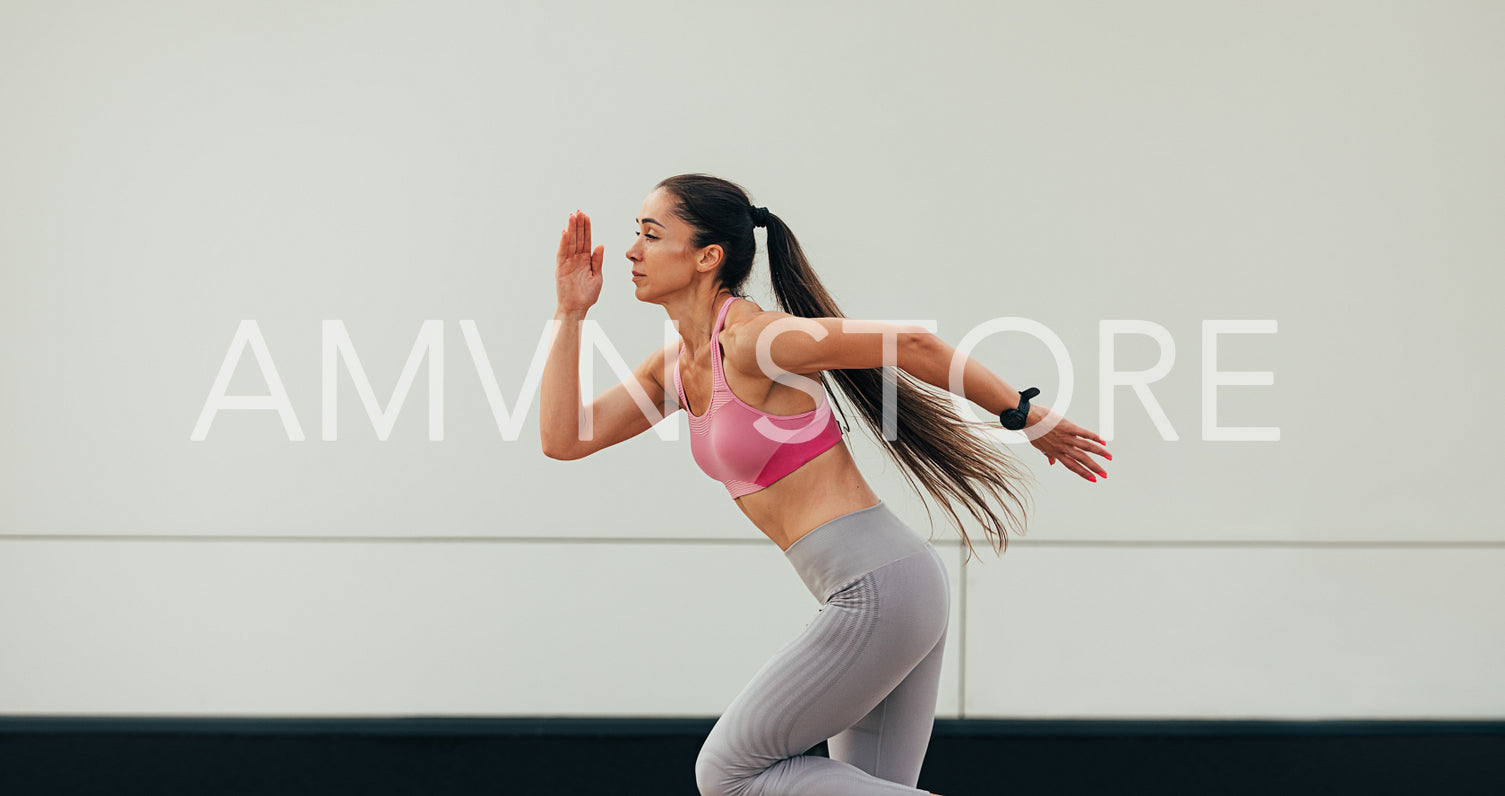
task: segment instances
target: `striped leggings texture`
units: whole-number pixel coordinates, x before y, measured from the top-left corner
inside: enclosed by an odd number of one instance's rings
[[[772,655],[737,696],[711,730],[696,762],[696,777],[701,796],[862,796],[866,794],[928,794],[916,786],[932,729],[950,606],[950,586],[944,563],[935,549],[881,503],[831,520],[797,540],[785,553],[821,607],[800,633]],[[822,741],[828,741],[829,758],[804,754]]]

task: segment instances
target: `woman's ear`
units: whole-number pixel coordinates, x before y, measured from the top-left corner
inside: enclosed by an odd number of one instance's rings
[[[701,250],[698,262],[698,270],[707,271],[717,266],[723,261],[724,251],[722,247],[718,244],[712,244]]]

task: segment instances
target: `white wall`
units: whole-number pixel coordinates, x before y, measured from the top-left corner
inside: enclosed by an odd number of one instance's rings
[[[785,559],[691,461],[683,418],[582,462],[549,461],[538,448],[536,392],[524,383],[554,302],[553,249],[570,210],[586,209],[607,252],[606,288],[592,315],[629,366],[664,340],[664,313],[633,299],[624,253],[642,199],[663,176],[699,170],[736,180],[789,224],[848,317],[932,321],[952,344],[995,318],[1026,317],[1059,338],[1072,363],[1064,375],[1043,343],[1019,332],[987,336],[971,353],[1017,387],[1111,439],[1110,478],[1092,485],[1013,444],[1037,475],[1030,529],[1004,556],[966,564],[939,508],[934,533],[953,565],[956,615],[938,713],[954,717],[1496,718],[1505,713],[1505,513],[1497,473],[1505,159],[1505,8],[1491,3],[950,3],[900,8],[851,3],[681,4],[455,3],[9,3],[0,10],[0,402],[11,421],[0,426],[0,714],[381,715],[714,715],[816,607]],[[443,326],[443,439],[429,439],[429,357],[382,440],[348,369],[339,370],[337,439],[323,438],[320,329],[342,320],[379,407],[387,407],[425,320]],[[190,438],[243,320],[256,320],[303,437],[293,442],[276,411],[221,411],[200,442]],[[883,499],[927,534],[926,510],[866,437],[853,450]],[[516,435],[500,433],[461,324],[473,320],[508,412],[530,400]],[[229,383],[230,395],[267,395],[269,382],[248,352]],[[1204,426],[1279,428],[1279,441],[1219,441]],[[1264,322],[1272,331],[1204,340],[1204,326],[1219,320]],[[1215,385],[1211,371],[1273,373],[1264,383]],[[1141,392],[1109,376],[1169,367]],[[596,355],[594,394],[623,377]],[[753,294],[772,307],[761,255]]]

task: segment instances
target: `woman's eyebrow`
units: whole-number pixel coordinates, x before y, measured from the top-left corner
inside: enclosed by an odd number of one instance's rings
[[[663,224],[652,218],[643,218],[640,223],[651,223],[667,229]],[[636,218],[635,221],[639,221]]]

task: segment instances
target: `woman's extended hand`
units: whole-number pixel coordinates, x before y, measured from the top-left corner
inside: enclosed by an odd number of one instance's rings
[[[1059,458],[1067,468],[1090,481],[1096,481],[1094,474],[1107,478],[1107,472],[1088,454],[1095,454],[1111,460],[1112,456],[1106,449],[1104,440],[1096,433],[1079,426],[1045,406],[1032,403],[1029,410],[1029,418],[1024,431],[1031,438],[1029,443],[1047,456],[1051,465]],[[1042,422],[1055,424],[1044,433],[1034,436],[1039,430],[1031,428]]]
[[[558,309],[567,312],[584,312],[598,300],[602,286],[601,268],[604,260],[604,246],[598,246],[592,252],[590,218],[578,210],[571,214],[566,229],[562,231],[557,257],[556,282]]]

